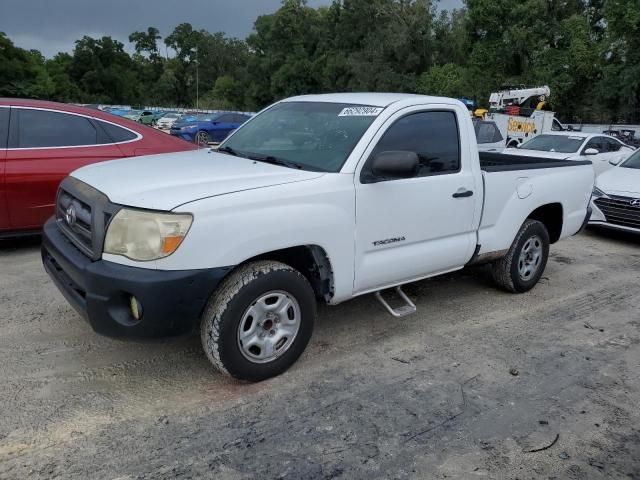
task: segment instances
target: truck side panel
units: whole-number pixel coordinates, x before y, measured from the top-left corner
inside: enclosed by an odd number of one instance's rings
[[[575,234],[580,228],[585,218],[594,179],[593,169],[587,165],[577,165],[558,168],[545,168],[483,173],[485,185],[485,202],[482,220],[478,235],[478,242],[481,246],[480,254],[503,251],[509,248],[518,230],[529,215],[541,206],[557,203],[562,206],[563,218],[561,238]]]
[[[316,179],[234,193],[196,201],[182,206],[177,210],[192,213],[199,228],[192,228],[179,249],[171,256],[150,263],[149,267],[161,270],[185,270],[235,266],[261,254],[295,246],[316,245],[324,249],[328,256],[333,270],[335,294],[332,303],[351,298],[353,282],[355,207],[353,180],[352,175],[328,174]],[[112,255],[104,254],[103,259],[112,261]],[[124,264],[123,257],[117,257],[117,261]],[[140,266],[140,262],[131,262],[131,265]],[[282,198],[288,198],[284,204]],[[278,195],[273,194],[277,188]]]

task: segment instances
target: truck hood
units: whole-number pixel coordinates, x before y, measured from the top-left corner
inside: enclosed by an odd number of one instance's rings
[[[504,149],[502,153],[508,154],[512,154],[522,156],[527,156],[552,159],[563,160],[567,159],[568,160],[573,159],[574,155],[578,155],[577,151],[575,154],[569,153],[554,152],[520,149],[516,149],[511,148],[507,149]]]
[[[181,205],[196,200],[236,192],[314,179],[325,174],[321,172],[315,172],[293,169],[214,152],[208,148],[194,151],[145,156],[111,161],[90,165],[74,171],[71,175],[101,191],[114,203],[128,206],[169,211]]]
[[[608,194],[618,194],[624,196],[635,196],[640,197],[640,169],[627,168],[621,167],[614,167],[599,175],[596,179],[596,187]]]

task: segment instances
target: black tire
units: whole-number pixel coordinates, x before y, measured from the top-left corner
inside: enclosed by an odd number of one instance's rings
[[[201,337],[203,348],[214,367],[222,373],[241,380],[255,382],[279,375],[288,369],[304,351],[311,337],[316,314],[316,301],[314,292],[306,278],[299,272],[285,264],[272,261],[257,261],[240,267],[226,278],[218,289],[212,296],[203,314],[201,325]],[[248,359],[241,349],[239,338],[241,325],[250,307],[256,304],[256,300],[272,291],[281,291],[294,298],[299,308],[300,319],[297,333],[292,335],[293,341],[281,355],[266,363],[256,363]]]
[[[544,271],[548,260],[550,240],[548,232],[544,224],[538,221],[528,219],[524,223],[517,234],[511,247],[506,255],[491,264],[493,278],[497,285],[507,291],[514,293],[523,293],[532,289],[538,282]],[[521,254],[526,244],[531,241],[534,241],[534,246],[539,240],[540,246],[540,254],[539,261],[531,267],[531,273],[527,276],[523,277],[521,273]]]
[[[207,145],[210,143],[211,139],[209,134],[205,131],[198,131],[196,135],[196,143],[199,145]]]

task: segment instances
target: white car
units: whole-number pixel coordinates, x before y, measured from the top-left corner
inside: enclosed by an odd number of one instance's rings
[[[634,149],[614,137],[606,135],[575,132],[552,132],[539,135],[521,145],[517,151],[519,155],[567,160],[591,160],[596,176],[609,169],[623,160],[633,153]],[[514,153],[513,149],[506,149],[504,153]]]
[[[244,380],[260,380],[282,373],[299,357],[310,339],[316,314],[316,300],[334,305],[371,292],[394,317],[415,312],[415,306],[399,287],[407,283],[460,269],[471,263],[491,263],[496,283],[508,292],[523,293],[534,287],[544,272],[551,244],[579,232],[588,220],[588,208],[594,182],[591,162],[554,161],[488,152],[479,154],[473,124],[464,103],[453,99],[415,95],[348,93],[296,97],[278,102],[252,118],[227,138],[217,150],[206,149],[180,154],[157,155],[97,164],[77,170],[60,185],[55,216],[44,227],[42,256],[45,268],[65,297],[99,333],[121,336],[159,335],[200,327],[203,348],[212,364],[222,372]],[[383,297],[382,291],[393,287],[405,304],[394,308]]]
[[[640,149],[626,160],[597,177],[592,197],[591,206],[593,211],[589,223],[591,225],[596,225],[614,229],[640,233]]]
[[[173,112],[167,113],[157,120],[156,124],[156,128],[168,131],[175,122],[180,118],[181,114]]]
[[[505,146],[505,139],[502,135],[498,127],[494,121],[486,120],[473,119],[473,123],[477,140],[479,152],[499,152],[503,150]]]

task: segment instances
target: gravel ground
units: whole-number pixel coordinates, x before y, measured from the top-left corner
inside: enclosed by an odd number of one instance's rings
[[[48,478],[160,479],[165,478],[263,479],[423,479],[458,478],[561,479],[640,478],[640,239],[589,231],[552,247],[552,256],[542,282],[529,294],[513,295],[496,291],[482,267],[407,286],[406,292],[417,301],[418,313],[400,320],[390,317],[371,295],[338,306],[321,308],[314,337],[300,361],[286,375],[258,384],[239,384],[212,371],[195,335],[154,342],[119,341],[97,336],[67,305],[40,267],[38,240],[0,242],[0,479]]]

